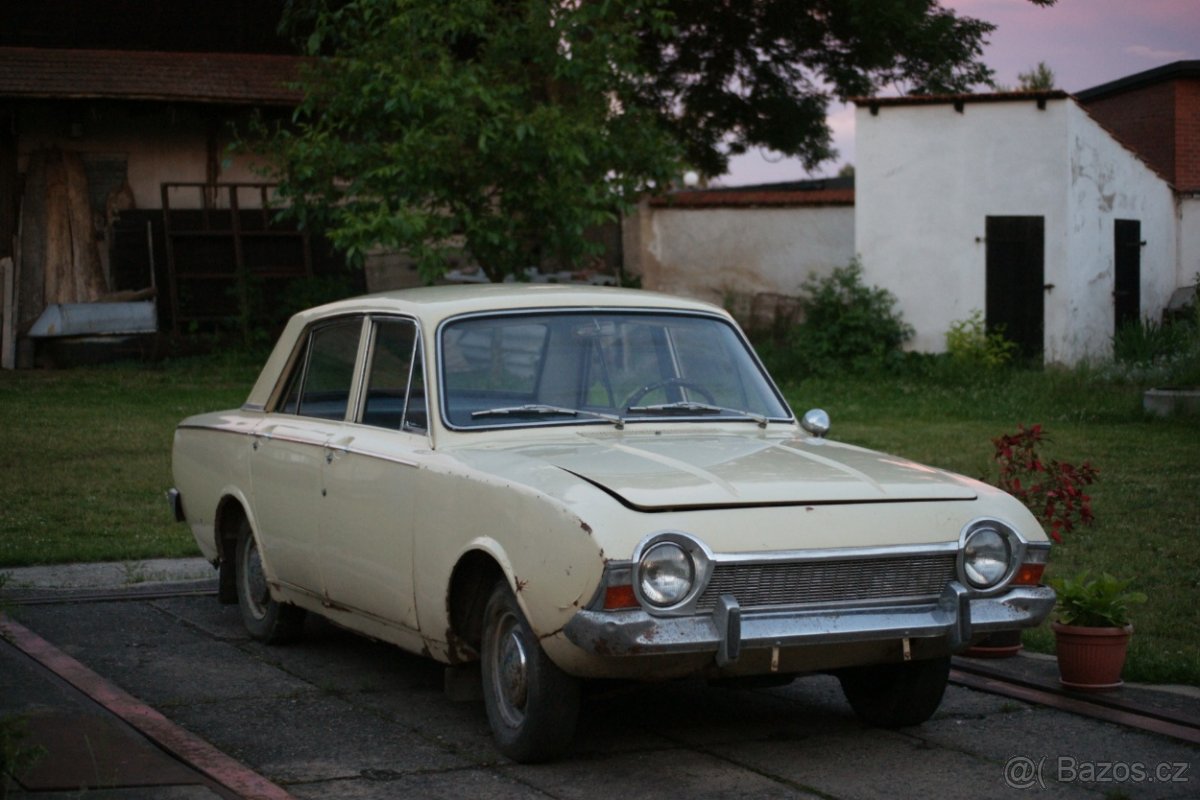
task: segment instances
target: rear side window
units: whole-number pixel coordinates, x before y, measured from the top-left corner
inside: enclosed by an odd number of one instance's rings
[[[342,420],[346,417],[362,325],[361,318],[348,318],[316,327],[309,332],[304,350],[293,366],[281,404],[277,410],[283,413],[333,420]]]

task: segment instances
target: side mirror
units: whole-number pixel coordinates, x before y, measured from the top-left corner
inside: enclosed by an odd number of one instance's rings
[[[803,429],[818,438],[823,438],[829,432],[831,425],[830,418],[827,412],[822,409],[814,408],[806,412],[801,421],[801,425]]]

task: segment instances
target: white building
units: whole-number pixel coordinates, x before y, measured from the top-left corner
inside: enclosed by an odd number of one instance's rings
[[[1060,92],[857,99],[855,188],[839,187],[836,204],[827,188],[809,184],[679,193],[647,205],[627,227],[626,262],[652,288],[726,303],[745,321],[755,322],[761,297],[777,308],[809,278],[860,257],[867,283],[887,288],[897,296],[903,317],[917,330],[912,349],[940,352],[951,324],[981,310],[992,330],[1000,328],[1029,355],[1064,364],[1108,355],[1117,326],[1143,318],[1158,319],[1176,289],[1194,284],[1200,268],[1200,60],[1172,64],[1072,95]]]
[[[981,309],[990,329],[1000,328],[1029,355],[1042,353],[1047,361],[1070,363],[1107,354],[1117,322],[1158,315],[1182,280],[1177,255],[1180,230],[1175,195],[1167,180],[1100,126],[1077,100],[1061,92],[929,98],[890,98],[859,101],[856,123],[857,155],[856,250],[863,261],[865,281],[888,288],[897,295],[901,312],[917,331],[911,346],[917,350],[940,351],[950,325]]]

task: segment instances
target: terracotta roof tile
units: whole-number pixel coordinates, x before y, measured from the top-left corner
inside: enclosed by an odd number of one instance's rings
[[[701,208],[742,207],[775,207],[853,205],[855,194],[853,189],[834,189],[782,191],[757,188],[749,191],[739,191],[735,189],[684,191],[676,192],[664,197],[652,198],[650,205],[656,207]]]
[[[296,78],[301,57],[283,55],[122,51],[0,47],[0,97],[71,98],[99,98],[287,106],[296,104],[302,95],[284,84]]]

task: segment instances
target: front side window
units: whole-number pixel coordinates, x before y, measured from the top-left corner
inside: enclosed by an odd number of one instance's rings
[[[427,418],[420,342],[415,324],[409,320],[376,320],[362,418],[363,424],[398,430],[424,432]]]
[[[734,327],[722,318],[703,315],[626,312],[559,312],[471,317],[446,323],[440,331],[442,396],[446,421],[452,427],[464,428],[615,421],[628,422],[669,419],[791,419],[786,406]]]
[[[303,416],[334,420],[345,420],[352,384],[362,324],[361,318],[353,317],[319,325],[310,330],[302,352],[294,362],[278,411]]]

